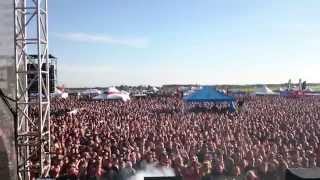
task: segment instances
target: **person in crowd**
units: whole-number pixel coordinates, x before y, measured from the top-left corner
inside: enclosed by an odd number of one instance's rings
[[[203,162],[202,167],[200,172],[201,174],[201,180],[213,180],[212,173],[211,168],[212,170],[211,162],[207,160],[208,161]]]
[[[119,172],[119,180],[126,180],[135,175],[136,171],[132,166],[132,163],[130,162],[124,162],[124,165]]]
[[[247,172],[246,175],[245,180],[259,180],[258,176],[256,175],[254,171],[251,170]]]

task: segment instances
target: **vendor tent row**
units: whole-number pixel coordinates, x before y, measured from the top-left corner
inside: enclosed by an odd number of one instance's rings
[[[121,90],[121,91],[114,87],[111,87],[106,90],[107,91],[103,91],[96,89],[87,89],[83,91],[78,93],[78,96],[87,96],[94,100],[121,100],[125,102],[130,100],[130,97],[128,92],[124,91]],[[51,93],[51,97],[54,98],[62,98],[64,99],[68,98],[69,95],[66,91],[65,93],[63,88],[56,88],[55,92],[53,93]]]
[[[262,96],[269,95],[273,95],[288,96],[288,94],[297,93],[308,95],[308,93],[311,93],[314,91],[309,87],[305,88],[307,89],[302,90],[297,87],[295,87],[291,89],[285,89],[280,87],[278,92],[275,92],[273,91],[265,85],[261,85],[261,86],[256,87],[255,92],[254,91],[253,95]],[[313,94],[309,94],[311,95]]]

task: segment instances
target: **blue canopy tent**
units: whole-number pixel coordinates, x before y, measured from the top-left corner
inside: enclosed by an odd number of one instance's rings
[[[217,91],[217,89],[213,87],[207,86],[205,86],[200,89],[184,97],[183,98],[184,101],[188,103],[203,103],[207,102],[218,103],[224,103],[224,102],[229,104],[229,111],[233,112],[236,111],[235,102],[235,98],[231,96],[228,96],[224,94],[221,92]]]

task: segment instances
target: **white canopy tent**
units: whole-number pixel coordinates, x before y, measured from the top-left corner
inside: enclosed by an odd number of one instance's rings
[[[65,99],[68,98],[69,94],[65,92],[64,91],[61,95],[61,98]]]
[[[87,95],[98,94],[102,94],[102,91],[101,91],[97,89],[86,89],[88,90],[83,90],[85,91],[81,92],[81,95]]]
[[[115,87],[109,87],[107,91],[105,91],[109,94],[114,93],[120,93],[120,91]]]
[[[93,97],[93,100],[121,100],[125,102],[130,100],[129,94],[121,93],[113,93],[109,94],[101,94],[97,96]]]
[[[157,87],[153,86],[152,89],[154,92],[158,92],[159,90]]]
[[[314,92],[314,91],[311,87],[307,87],[304,91],[309,92]]]
[[[130,93],[126,91],[122,90],[120,92],[121,94],[125,94],[130,95]]]
[[[61,98],[65,99],[68,98],[68,93],[65,92],[57,88],[55,88],[55,92],[50,94],[52,96],[50,97],[57,98]]]
[[[263,86],[258,86],[256,89],[254,94],[257,95],[276,95],[276,93],[274,92],[269,88],[265,85],[261,85]]]

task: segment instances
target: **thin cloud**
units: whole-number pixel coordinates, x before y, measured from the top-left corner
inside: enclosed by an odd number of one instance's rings
[[[57,36],[64,39],[77,42],[90,43],[97,43],[106,44],[121,45],[128,46],[138,48],[144,48],[148,47],[149,43],[148,39],[139,37],[137,38],[130,38],[116,37],[107,35],[82,33],[80,32],[71,32],[73,33],[56,34],[56,36]]]

